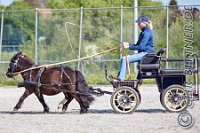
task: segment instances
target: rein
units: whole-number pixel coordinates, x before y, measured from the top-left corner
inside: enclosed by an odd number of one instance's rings
[[[126,76],[127,80],[131,80],[130,68],[129,64],[128,57],[127,49],[125,49],[125,53],[126,63],[126,70],[128,71],[127,74],[127,78]]]
[[[113,48],[108,50],[102,51],[93,55],[87,56],[88,57],[83,57],[79,59],[74,59],[66,61],[55,63],[46,65],[42,65],[34,67],[29,68],[18,72],[12,73],[15,75],[17,75],[31,70],[38,69],[43,67],[47,67],[45,68],[57,65],[69,63],[74,62],[76,62],[90,58],[100,55],[107,53],[109,53],[114,51],[118,48]]]

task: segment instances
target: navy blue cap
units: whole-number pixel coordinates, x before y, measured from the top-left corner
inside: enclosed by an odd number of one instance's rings
[[[146,22],[150,21],[149,20],[148,17],[144,16],[139,17],[135,22],[137,23]]]

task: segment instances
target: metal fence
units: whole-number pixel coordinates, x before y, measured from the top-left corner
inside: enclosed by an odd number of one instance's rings
[[[134,42],[133,32],[139,33],[140,31],[134,28],[134,13],[136,8],[132,7],[122,7],[102,8],[83,8],[83,7],[75,9],[38,9],[26,11],[1,11],[1,27],[0,50],[0,76],[4,75],[10,59],[15,52],[22,51],[31,58],[38,64],[45,64],[58,62],[83,57],[94,54],[100,51],[119,46],[119,42],[123,41]],[[167,51],[166,58],[177,57],[183,58],[184,43],[183,45],[184,40],[183,36],[184,30],[184,23],[186,23],[184,16],[185,11],[184,6],[175,7],[173,6],[160,6],[158,7],[147,6],[143,7],[137,7],[138,12],[138,16],[144,15],[148,16],[153,23],[154,29],[154,44],[157,50],[162,47],[167,47]],[[104,65],[107,64],[108,68],[112,69],[113,73],[117,73],[120,55],[118,51],[113,54],[108,54],[96,57],[90,60],[78,61],[80,62],[67,64],[68,65],[76,69],[80,69],[86,76],[102,74]],[[200,5],[194,5],[186,7],[192,7],[194,32],[199,30],[200,23],[199,19],[200,17],[199,13]],[[194,53],[200,54],[198,49],[199,44],[193,45]],[[176,66],[180,67],[181,63],[177,63],[171,66]],[[194,34],[194,39],[198,39],[197,35]],[[120,41],[117,42],[110,38]]]

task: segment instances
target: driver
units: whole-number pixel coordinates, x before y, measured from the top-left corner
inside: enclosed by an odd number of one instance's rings
[[[138,23],[138,26],[141,30],[141,32],[139,36],[139,39],[136,44],[132,44],[127,42],[123,42],[123,47],[126,49],[133,50],[137,50],[138,52],[139,53],[128,55],[128,63],[139,62],[142,58],[144,56],[148,53],[154,52],[153,35],[153,31],[152,33],[153,27],[151,21],[145,16],[141,16],[134,22]],[[120,66],[119,66],[117,79],[121,81],[123,81],[125,80],[126,72],[126,58],[124,57],[123,56],[120,60]]]

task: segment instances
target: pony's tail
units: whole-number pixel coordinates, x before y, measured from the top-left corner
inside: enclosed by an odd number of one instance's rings
[[[85,80],[85,79],[83,75],[80,71],[76,70],[77,85],[77,90],[82,93],[89,94],[91,94],[91,91],[86,81]],[[80,97],[82,101],[84,106],[88,108],[89,108],[89,105],[94,101],[94,97],[91,95],[80,95]]]

